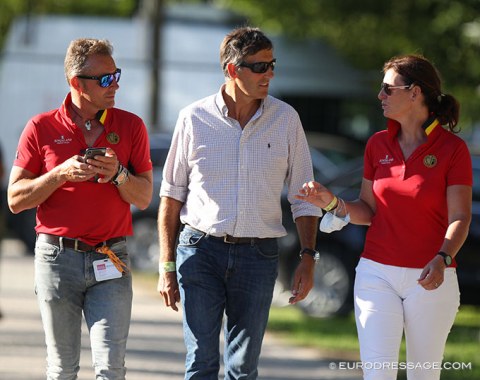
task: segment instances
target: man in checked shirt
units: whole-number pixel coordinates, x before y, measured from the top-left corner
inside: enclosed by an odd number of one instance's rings
[[[311,159],[306,139],[298,114],[292,107],[268,94],[269,85],[274,76],[275,60],[272,42],[257,28],[243,27],[234,30],[225,37],[220,47],[220,60],[226,80],[217,93],[193,103],[180,112],[164,169],[159,214],[160,256],[159,271],[159,291],[167,307],[177,310],[177,302],[182,302],[184,323],[184,339],[187,350],[185,379],[217,379],[220,366],[219,337],[224,315],[225,346],[224,351],[225,379],[257,379],[257,366],[278,270],[278,238],[287,234],[282,224],[281,193],[285,184],[302,246],[301,259],[295,273],[290,303],[295,303],[305,298],[313,286],[314,265],[318,256],[314,250],[318,219],[322,210],[294,198],[299,188],[313,177]],[[176,251],[177,236],[183,224]]]

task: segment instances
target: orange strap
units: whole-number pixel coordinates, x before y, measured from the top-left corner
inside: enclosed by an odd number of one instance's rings
[[[103,245],[105,246],[98,247],[95,251],[104,254],[106,254],[115,266],[119,272],[124,273],[122,272],[128,273],[129,271],[127,265],[116,256],[114,252],[110,250],[109,246]]]

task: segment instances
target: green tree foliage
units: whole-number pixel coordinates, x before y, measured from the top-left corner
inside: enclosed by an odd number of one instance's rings
[[[480,82],[480,0],[342,0],[338,1],[324,0],[215,0],[215,4],[234,9],[247,15],[252,23],[272,32],[284,33],[296,37],[304,37],[324,40],[336,48],[341,55],[358,68],[377,71],[379,75],[384,62],[389,58],[396,55],[414,53],[423,54],[433,62],[442,74],[444,82],[444,92],[451,93],[459,99],[462,105],[462,117],[464,126],[480,118],[478,86]]]
[[[282,33],[293,37],[319,39],[326,41],[351,63],[358,68],[377,73],[380,81],[383,62],[394,55],[413,53],[423,54],[437,66],[444,80],[444,92],[451,93],[459,99],[462,105],[462,124],[467,125],[480,118],[479,96],[480,90],[480,0],[279,0],[183,0],[171,0],[168,2],[208,2],[234,10],[247,16],[252,24],[257,25],[270,32]],[[140,0],[0,0],[0,49],[13,17],[27,13],[39,14],[43,13],[58,14],[101,15],[108,17],[129,17],[136,12]]]
[[[11,23],[15,17],[27,14],[61,14],[94,15],[102,15],[106,17],[129,17],[136,11],[138,4],[138,0],[80,0],[0,0],[0,51],[2,47]]]

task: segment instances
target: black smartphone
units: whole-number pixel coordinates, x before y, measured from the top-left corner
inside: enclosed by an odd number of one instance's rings
[[[94,159],[95,156],[105,156],[107,148],[103,147],[99,147],[97,148],[87,148],[84,153],[84,161],[86,162],[87,159]]]

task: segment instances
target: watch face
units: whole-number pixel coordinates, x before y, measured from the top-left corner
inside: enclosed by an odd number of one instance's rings
[[[444,252],[439,252],[438,254],[443,257],[444,262],[446,266],[449,266],[452,262],[452,257]]]
[[[452,259],[451,256],[448,255],[444,257],[445,264],[448,266],[452,263]]]

